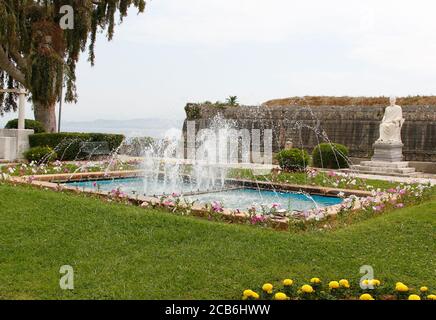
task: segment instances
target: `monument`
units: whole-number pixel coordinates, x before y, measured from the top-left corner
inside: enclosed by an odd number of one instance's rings
[[[405,120],[403,117],[401,106],[396,105],[396,97],[390,97],[390,105],[386,107],[384,115],[379,128],[379,139],[373,144],[374,150],[374,154],[370,161],[362,161],[360,165],[351,166],[351,169],[366,173],[379,174],[406,175],[408,176],[415,175],[415,169],[410,167],[408,162],[403,161],[403,155],[402,151],[403,145],[401,137],[401,130]]]
[[[9,162],[22,159],[24,158],[24,152],[29,149],[29,135],[33,134],[34,130],[29,129],[25,129],[25,101],[26,91],[23,89],[0,89],[0,92],[11,92],[19,94],[18,119],[18,129],[0,129],[0,162]]]
[[[396,104],[396,97],[390,97],[390,105],[385,110],[384,116],[380,125],[380,135],[378,140],[374,144],[374,155],[372,158],[373,161],[380,161],[397,162],[403,160],[403,156],[402,152],[403,144],[401,138],[401,130],[405,120],[402,115],[402,108]]]

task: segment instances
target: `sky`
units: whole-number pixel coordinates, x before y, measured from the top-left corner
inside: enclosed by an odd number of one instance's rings
[[[113,119],[155,118],[184,119],[184,104],[191,102],[224,100],[230,95],[237,95],[241,104],[256,105],[270,99],[306,95],[362,95],[366,96],[391,95],[436,95],[436,24],[436,0],[328,0],[267,0],[153,0],[148,2],[145,12],[137,16],[135,9],[116,30],[113,41],[107,42],[103,33],[98,39],[96,53],[96,65],[92,68],[83,54],[77,70],[78,104],[64,105],[62,121],[89,121],[97,119]],[[6,118],[17,117],[13,113]],[[28,115],[32,115],[28,105]]]

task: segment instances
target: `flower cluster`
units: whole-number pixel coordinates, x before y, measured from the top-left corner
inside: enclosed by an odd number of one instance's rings
[[[275,287],[272,283],[264,283],[258,292],[248,289],[243,291],[242,300],[255,300],[259,299],[268,300],[322,300],[326,299],[333,300],[345,299],[350,300],[391,300],[395,299],[402,300],[436,300],[436,295],[430,294],[428,287],[424,286],[420,287],[418,291],[414,293],[409,287],[400,282],[396,284],[394,289],[383,286],[380,280],[376,279],[370,279],[364,280],[354,288],[351,286],[350,281],[346,279],[334,280],[324,283],[319,277],[315,277],[306,283],[300,285],[296,285],[293,279],[284,279],[281,284]]]
[[[434,188],[429,184],[406,184],[402,183],[395,188],[391,188],[387,190],[375,189],[371,190],[371,196],[363,197],[359,197],[352,195],[345,197],[343,193],[338,195],[344,198],[343,202],[337,206],[336,214],[344,215],[350,212],[359,210],[372,213],[382,213],[391,209],[397,209],[405,207],[407,205],[413,205],[424,200],[426,195],[430,194]],[[300,212],[293,212],[287,215],[291,218],[309,221],[311,220],[318,221],[324,220],[329,214],[329,208],[316,208]]]
[[[139,163],[136,161],[130,161],[126,162],[116,159],[112,161],[107,160],[103,161],[85,161],[63,162],[58,160],[52,163],[38,163],[34,161],[28,163],[24,163],[13,165],[7,165],[0,168],[0,173],[4,173],[13,176],[43,175],[46,174],[63,174],[85,172],[100,172],[105,171],[108,169],[117,171],[122,170],[130,170],[139,168]]]

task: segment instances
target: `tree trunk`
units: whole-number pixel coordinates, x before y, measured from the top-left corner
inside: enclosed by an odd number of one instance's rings
[[[34,112],[35,120],[41,122],[47,132],[52,133],[57,131],[56,116],[55,107],[56,103],[46,105],[39,103],[34,103]]]

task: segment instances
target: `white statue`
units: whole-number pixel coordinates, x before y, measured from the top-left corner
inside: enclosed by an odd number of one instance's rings
[[[401,136],[401,129],[405,120],[402,115],[402,110],[401,106],[396,105],[396,98],[391,96],[390,101],[390,105],[385,109],[385,113],[380,126],[380,136],[377,142],[388,143],[402,143]]]

